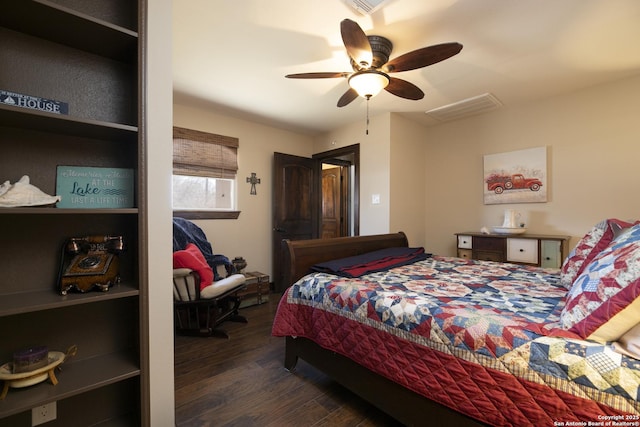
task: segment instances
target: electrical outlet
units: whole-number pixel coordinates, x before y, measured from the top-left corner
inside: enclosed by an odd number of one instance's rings
[[[50,403],[33,408],[32,409],[32,427],[51,421],[56,419],[56,401]]]

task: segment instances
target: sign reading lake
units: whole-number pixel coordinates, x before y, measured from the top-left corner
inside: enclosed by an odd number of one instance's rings
[[[107,208],[130,208],[134,206],[133,169],[65,166],[57,166],[56,194],[62,198],[57,204],[57,208],[86,208],[90,209]]]

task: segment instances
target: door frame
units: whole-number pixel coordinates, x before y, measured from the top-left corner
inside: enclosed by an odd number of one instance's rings
[[[319,153],[312,155],[312,159],[318,160],[320,162],[331,163],[331,160],[345,160],[351,163],[354,167],[353,195],[351,193],[353,214],[353,235],[358,237],[359,233],[360,214],[359,199],[360,163],[360,144],[355,144],[353,145],[347,146]],[[319,221],[321,221],[322,212],[320,210],[319,215]],[[323,196],[319,193],[319,199]],[[320,205],[317,209],[321,210]]]

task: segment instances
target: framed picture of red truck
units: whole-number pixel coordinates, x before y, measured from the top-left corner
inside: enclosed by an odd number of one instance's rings
[[[484,199],[484,204],[523,203],[543,203],[547,201],[547,191],[548,187],[547,176],[547,151],[546,146],[503,153],[484,155],[484,175],[483,179]]]

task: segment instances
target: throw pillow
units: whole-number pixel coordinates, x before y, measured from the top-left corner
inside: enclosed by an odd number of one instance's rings
[[[581,274],[584,269],[600,252],[606,248],[620,231],[632,226],[635,224],[617,219],[606,219],[597,224],[584,236],[572,250],[564,261],[561,270],[561,283],[565,288],[570,289],[575,279]]]
[[[184,250],[177,251],[173,253],[173,268],[188,268],[197,272],[200,277],[200,290],[212,284],[214,275],[212,270],[206,261],[202,253],[195,244],[189,243]]]
[[[638,322],[640,315],[640,258],[640,225],[635,225],[619,235],[584,268],[582,272],[575,280],[567,296],[567,300],[561,315],[562,326],[584,338],[604,342],[615,341]]]

